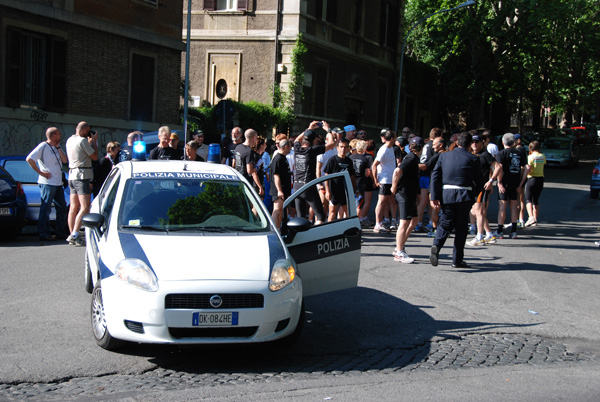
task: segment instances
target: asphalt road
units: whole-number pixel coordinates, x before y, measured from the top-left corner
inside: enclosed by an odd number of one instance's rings
[[[120,353],[106,352],[95,345],[89,323],[89,296],[83,289],[83,249],[61,244],[41,244],[34,235],[23,235],[14,242],[0,244],[0,400],[26,398],[92,400],[126,398],[130,400],[246,399],[347,400],[373,399],[472,400],[491,399],[495,400],[546,399],[597,400],[600,395],[600,341],[599,249],[592,243],[600,238],[600,200],[589,199],[589,179],[593,163],[600,155],[600,146],[586,148],[578,169],[546,169],[546,183],[541,199],[540,225],[519,231],[518,240],[503,239],[494,245],[468,249],[465,256],[473,269],[450,268],[451,238],[441,253],[440,266],[430,267],[428,257],[431,240],[423,234],[412,234],[406,249],[416,262],[410,265],[393,262],[394,236],[365,231],[359,288],[306,298],[308,323],[298,343],[289,351],[252,347],[232,348],[185,348],[134,346]],[[495,223],[496,197],[492,197],[490,220]]]

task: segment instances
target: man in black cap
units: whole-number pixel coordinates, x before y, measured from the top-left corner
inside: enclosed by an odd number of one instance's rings
[[[193,139],[200,144],[197,150],[196,149],[196,154],[201,157],[205,161],[209,160],[208,159],[208,155],[209,147],[205,144],[203,143],[204,139],[204,134],[202,130],[197,130],[193,135]]]
[[[431,174],[431,206],[441,208],[441,215],[430,255],[430,261],[433,266],[438,266],[439,252],[453,229],[455,233],[452,268],[468,268],[469,266],[464,260],[464,247],[468,231],[469,213],[474,202],[475,195],[479,194],[483,185],[482,173],[479,158],[469,152],[472,140],[471,134],[464,132],[458,136],[457,148],[453,151],[441,154]]]
[[[312,121],[308,129],[297,137],[294,142],[294,162],[295,168],[293,189],[295,191],[316,178],[316,169],[317,155],[322,154],[335,146],[335,143],[329,143],[325,145],[312,145],[317,136],[315,130],[318,126],[319,121]],[[322,224],[325,220],[325,213],[319,195],[315,186],[305,192],[295,199],[295,203],[298,216],[303,217],[307,217],[307,212],[306,203],[315,211],[315,225]],[[327,122],[323,121],[322,128],[329,132],[329,126]]]
[[[415,260],[407,254],[405,248],[406,241],[415,227],[418,221],[417,198],[419,191],[419,160],[425,143],[421,137],[416,136],[411,139],[409,145],[410,153],[403,158],[399,166],[394,170],[392,179],[391,192],[395,197],[397,203],[399,222],[396,237],[396,248],[393,253],[395,262],[407,263],[411,263]]]

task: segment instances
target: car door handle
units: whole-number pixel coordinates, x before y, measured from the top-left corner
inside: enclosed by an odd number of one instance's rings
[[[361,231],[360,229],[356,227],[352,227],[344,232],[344,236],[349,237],[355,237],[360,235]]]

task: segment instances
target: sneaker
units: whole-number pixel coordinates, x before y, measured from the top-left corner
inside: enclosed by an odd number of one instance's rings
[[[596,241],[596,242],[593,243],[598,247],[600,247],[600,241]]]
[[[407,253],[404,251],[399,251],[394,257],[394,261],[404,263],[409,264],[414,262],[414,258],[409,257]]]
[[[82,247],[86,245],[85,238],[81,236],[79,236],[77,237],[72,239],[70,243],[70,244],[74,245],[78,247]]]
[[[524,227],[537,226],[537,222],[534,218],[530,218],[525,222]]]
[[[416,233],[421,233],[426,231],[426,228],[421,224],[417,224],[414,229],[413,231]]]
[[[66,239],[66,240],[69,244],[73,244],[74,237],[70,234]]]
[[[519,220],[517,223],[517,227],[519,228],[523,228],[525,225],[524,221],[523,220]]]
[[[495,244],[497,242],[495,236],[492,234],[488,234],[490,235],[486,235],[483,240],[487,244]]]
[[[431,265],[435,267],[438,265],[439,253],[438,247],[435,245],[434,244],[431,248],[430,257],[430,261]]]
[[[433,229],[427,233],[427,237],[434,238],[436,235],[436,229]]]
[[[388,218],[386,218],[381,222],[382,226],[387,227],[385,228],[389,229],[391,222]]]
[[[504,237],[504,236],[503,232],[495,232],[492,234],[495,239],[503,239]]]
[[[386,227],[381,224],[376,224],[373,229],[374,232],[377,233],[389,233],[390,230],[386,228]]]
[[[469,234],[474,235],[476,235],[477,231],[477,230],[476,226],[472,226],[472,224],[469,229]]]
[[[485,241],[482,237],[482,239],[478,239],[478,237],[476,237],[467,243],[470,246],[478,246],[485,245]]]
[[[511,232],[510,235],[510,239],[517,239],[517,232]]]
[[[398,225],[395,219],[392,219],[390,224],[389,227],[390,230],[396,230],[398,229]]]

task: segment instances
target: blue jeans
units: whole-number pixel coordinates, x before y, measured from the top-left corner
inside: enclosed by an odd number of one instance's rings
[[[52,204],[54,203],[56,211],[56,236],[61,237],[66,236],[67,232],[65,226],[67,214],[67,207],[62,186],[58,186],[39,184],[41,196],[41,201],[38,224],[39,237],[46,237],[51,236],[50,215]]]

